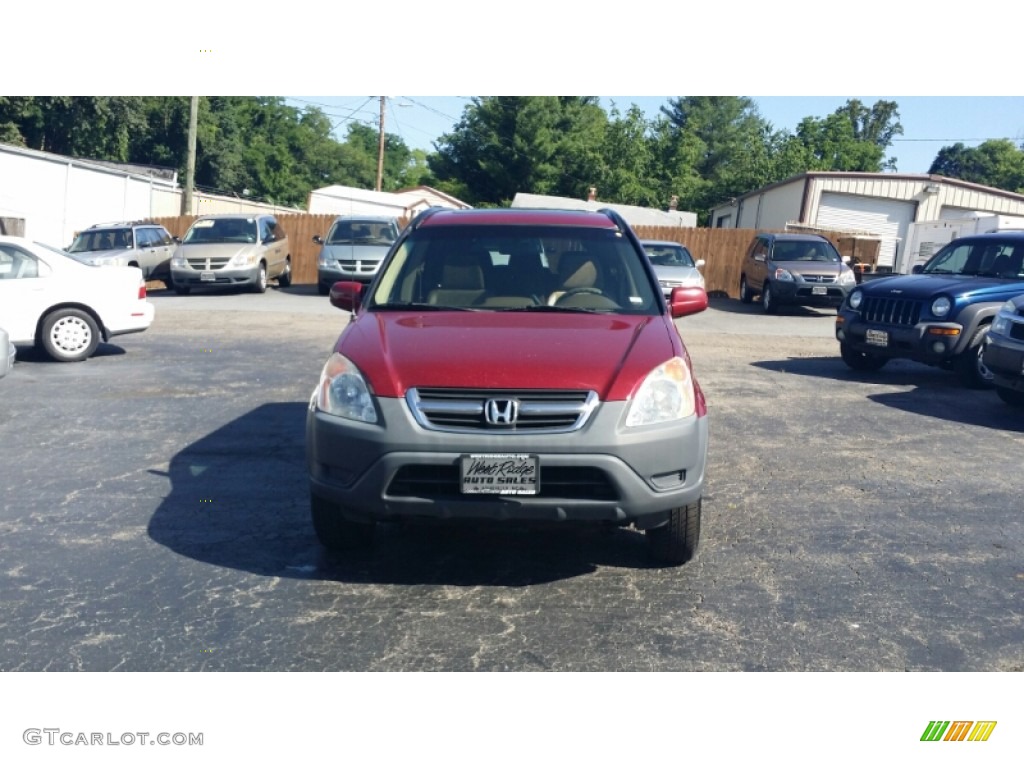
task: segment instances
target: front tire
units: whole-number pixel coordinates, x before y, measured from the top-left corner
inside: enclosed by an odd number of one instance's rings
[[[766,281],[763,286],[761,292],[761,302],[763,310],[766,314],[775,314],[777,311],[777,304],[770,282]]]
[[[311,494],[311,509],[313,526],[319,541],[326,549],[333,551],[348,551],[369,549],[373,543],[374,523],[359,523],[346,520],[339,505],[317,496]]]
[[[888,362],[887,358],[867,353],[861,352],[844,343],[840,343],[840,353],[843,360],[846,365],[853,370],[861,372],[873,372],[879,370]]]
[[[257,275],[257,279],[253,287],[253,292],[262,294],[266,292],[268,283],[267,270],[266,266],[262,261],[259,265]]]
[[[681,565],[691,560],[697,551],[700,533],[701,499],[684,507],[675,508],[670,511],[668,523],[660,527],[648,530],[646,534],[650,552],[654,559],[667,565]]]
[[[994,376],[983,362],[983,342],[988,330],[988,324],[977,329],[966,349],[953,360],[953,367],[959,378],[966,387],[974,389],[984,389],[993,387]]]
[[[92,316],[82,310],[72,309],[58,309],[48,315],[44,320],[41,331],[41,342],[44,349],[51,358],[59,362],[75,362],[87,359],[97,349],[100,339],[100,333],[97,325]]]
[[[741,303],[748,304],[752,303],[754,294],[751,292],[745,276],[743,276],[740,281],[739,296]]]

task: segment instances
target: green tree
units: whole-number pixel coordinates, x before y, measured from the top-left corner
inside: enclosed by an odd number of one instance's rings
[[[468,202],[486,205],[507,204],[519,192],[578,196],[584,187],[593,183],[600,169],[606,117],[595,97],[475,97],[451,131],[436,142],[437,153],[428,157],[429,168],[441,184]]]
[[[967,148],[962,142],[940,149],[928,172],[1009,191],[1024,192],[1024,151],[1008,139],[986,141],[973,148]]]

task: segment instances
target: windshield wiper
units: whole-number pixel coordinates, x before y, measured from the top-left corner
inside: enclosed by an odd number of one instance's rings
[[[567,313],[599,313],[609,311],[592,308],[570,307],[551,305],[527,305],[527,306],[503,308],[493,310],[500,312],[544,312]]]
[[[477,311],[476,309],[465,307],[443,305],[411,302],[389,302],[385,303],[369,305],[368,309],[379,310],[404,310],[427,311]]]

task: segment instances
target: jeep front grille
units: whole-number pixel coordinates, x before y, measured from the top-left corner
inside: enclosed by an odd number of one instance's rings
[[[922,306],[922,302],[913,299],[874,297],[865,297],[861,310],[863,320],[874,323],[902,326],[915,326],[919,320]]]
[[[408,391],[406,400],[417,422],[425,428],[439,431],[460,432],[492,431],[499,432],[568,432],[580,429],[598,404],[597,393],[590,391],[549,390],[500,390],[415,388]]]

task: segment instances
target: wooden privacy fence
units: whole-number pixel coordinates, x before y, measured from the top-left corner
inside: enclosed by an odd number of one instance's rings
[[[705,259],[705,264],[702,270],[708,295],[737,298],[742,261],[751,240],[758,231],[778,231],[773,230],[688,228],[648,226],[633,227],[639,238],[673,241],[685,245],[696,259]],[[297,284],[315,284],[317,279],[316,260],[320,247],[312,241],[314,235],[326,236],[335,214],[283,213],[275,215],[279,225],[288,234],[292,259],[293,282]],[[149,220],[165,226],[172,235],[182,237],[196,216],[157,217]],[[850,237],[839,233],[822,233],[827,235],[844,255],[850,255]],[[864,248],[863,239],[857,247],[856,255],[860,256]]]

